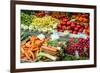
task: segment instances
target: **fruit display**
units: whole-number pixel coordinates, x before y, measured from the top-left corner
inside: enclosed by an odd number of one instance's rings
[[[25,10],[21,11],[21,41],[20,48],[21,56],[20,54],[21,62],[21,63],[28,62],[30,63],[35,62],[43,62],[60,61],[64,61],[81,60],[86,60],[90,59],[90,39],[90,35],[89,14],[87,13],[79,13],[67,12],[63,12],[45,11],[34,11]]]

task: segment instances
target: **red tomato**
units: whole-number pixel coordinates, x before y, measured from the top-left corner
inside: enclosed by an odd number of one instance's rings
[[[63,30],[59,30],[59,32],[63,32]]]
[[[74,31],[70,30],[68,31],[71,33]]]
[[[78,30],[80,28],[82,27],[79,25],[77,25]]]
[[[61,26],[63,27],[61,28],[65,30],[66,28],[66,26]]]
[[[74,28],[75,27],[75,23],[71,23],[71,27]]]
[[[71,32],[74,34],[75,34],[79,33],[76,31]]]
[[[68,20],[67,25],[70,25],[72,23],[69,21]]]
[[[63,20],[61,21],[67,22],[69,20],[67,18],[63,18]]]
[[[87,25],[85,25],[85,29],[88,29],[90,27]]]
[[[65,25],[66,23],[67,22],[62,21],[59,23]]]
[[[57,27],[60,28],[61,28],[61,24],[58,24]]]
[[[66,29],[68,30],[72,27],[69,26],[67,26]]]
[[[75,27],[74,30],[76,30],[76,31],[80,28]]]
[[[83,28],[81,28],[80,27],[79,32],[83,32]]]

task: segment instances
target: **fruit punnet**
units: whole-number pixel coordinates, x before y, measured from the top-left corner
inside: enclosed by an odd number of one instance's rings
[[[90,49],[89,45],[90,47],[89,42],[89,38],[84,39],[82,38],[70,38],[68,43],[66,44],[65,49],[66,53],[71,55],[75,55],[76,50],[77,51],[79,55],[79,56],[83,56],[86,55],[86,57],[89,57],[89,47]]]

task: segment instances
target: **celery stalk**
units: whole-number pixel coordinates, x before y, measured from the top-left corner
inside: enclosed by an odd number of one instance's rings
[[[51,55],[43,52],[41,52],[37,55],[40,56],[44,56],[52,60],[56,60],[58,58],[56,57]]]

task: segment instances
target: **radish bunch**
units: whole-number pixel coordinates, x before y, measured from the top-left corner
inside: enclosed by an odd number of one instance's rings
[[[68,43],[66,44],[65,49],[66,53],[68,54],[75,55],[76,50],[77,51],[80,57],[81,56],[86,55],[88,58],[89,56],[89,47],[90,49],[89,45],[90,47],[89,42],[89,38],[84,39],[82,38],[70,38]]]

